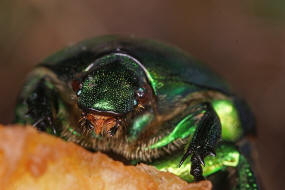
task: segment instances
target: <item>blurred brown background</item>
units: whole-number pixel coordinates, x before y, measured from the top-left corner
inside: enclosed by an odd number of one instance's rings
[[[189,52],[194,56],[203,61],[222,76],[234,86],[235,91],[246,99],[252,108],[257,118],[258,124],[258,132],[257,147],[259,155],[258,164],[264,186],[268,189],[282,189],[285,175],[284,159],[285,155],[285,123],[284,119],[285,93],[285,0],[252,0],[234,1],[222,0],[216,1],[212,0],[202,1],[169,1],[163,0],[149,1],[125,0],[121,1],[71,0],[67,1],[51,0],[47,1],[29,0],[0,0],[0,90],[1,94],[0,107],[0,123],[10,123],[13,117],[13,111],[17,94],[27,73],[41,60],[59,49],[90,37],[106,34],[130,34],[141,37],[153,38],[175,44]]]

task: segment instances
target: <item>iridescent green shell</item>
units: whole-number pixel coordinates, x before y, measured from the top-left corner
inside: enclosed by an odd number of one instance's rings
[[[192,57],[179,49],[165,44],[150,40],[115,36],[104,36],[106,37],[95,38],[65,49],[44,60],[41,65],[51,69],[59,78],[67,83],[75,76],[81,73],[97,59],[109,53],[122,52],[130,55],[141,63],[140,69],[144,70],[155,94],[158,112],[163,115],[176,106],[192,98],[189,95],[201,92],[210,91],[216,91],[224,95],[225,100],[218,98],[213,102],[214,106],[218,113],[222,115],[222,124],[225,128],[222,135],[229,140],[237,140],[242,135],[241,122],[245,124],[244,119],[239,117],[241,112],[244,112],[243,107],[232,94],[227,84],[211,71]],[[230,126],[234,122],[235,126]]]

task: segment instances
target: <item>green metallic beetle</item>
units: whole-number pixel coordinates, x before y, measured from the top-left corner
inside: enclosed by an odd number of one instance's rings
[[[86,41],[58,52],[45,60],[30,74],[20,95],[16,109],[16,123],[31,124],[40,130],[79,144],[89,150],[105,152],[115,159],[120,160],[127,164],[135,164],[142,162],[155,166],[159,170],[172,172],[186,181],[201,180],[206,177],[214,183],[215,188],[223,189],[258,189],[250,164],[246,157],[250,155],[250,151],[246,151],[250,146],[245,136],[254,132],[254,119],[246,104],[239,98],[231,93],[226,83],[190,56],[178,49],[161,43],[149,40],[114,36],[106,36]]]

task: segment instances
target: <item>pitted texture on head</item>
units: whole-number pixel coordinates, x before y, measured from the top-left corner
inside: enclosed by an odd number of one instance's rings
[[[80,107],[97,111],[114,113],[123,114],[128,112],[132,110],[135,105],[137,104],[135,92],[138,90],[141,85],[141,73],[140,68],[132,58],[121,54],[115,54],[115,53],[103,57],[97,60],[94,64],[94,68],[91,68],[87,75],[84,79],[82,83],[82,87],[78,93],[78,103]]]

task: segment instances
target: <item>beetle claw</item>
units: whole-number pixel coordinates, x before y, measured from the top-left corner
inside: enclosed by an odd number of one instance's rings
[[[204,166],[205,166],[205,162],[204,161],[198,153],[196,156],[200,163]]]
[[[179,164],[179,169],[181,166],[187,158],[187,157],[191,155],[192,151],[190,150],[191,151],[187,151],[183,156]]]
[[[212,150],[208,152],[208,155],[211,156],[215,157],[216,156],[216,152],[213,150]]]

